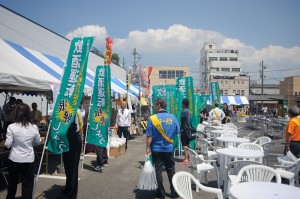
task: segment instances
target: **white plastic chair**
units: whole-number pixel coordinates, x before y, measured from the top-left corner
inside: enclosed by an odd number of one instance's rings
[[[244,167],[239,171],[239,172],[235,181],[232,181],[232,184],[235,184],[243,182],[272,182],[272,181],[275,176],[276,182],[277,183],[281,184],[281,177],[279,173],[274,169],[270,167],[262,165],[249,165]]]
[[[249,142],[254,142],[257,138],[256,139],[257,132],[253,132],[249,134],[244,138],[247,138],[251,141]]]
[[[271,138],[270,138],[266,136],[262,136],[262,137],[257,138],[253,143],[261,145],[263,145],[263,144],[272,142]]]
[[[191,160],[190,171],[191,174],[195,173],[194,172],[195,169],[197,174],[196,177],[196,178],[200,183],[201,179],[201,175],[204,171],[205,175],[205,182],[207,185],[208,181],[207,172],[214,170],[215,170],[217,179],[218,188],[220,188],[219,179],[219,175],[216,163],[216,160],[204,160],[203,156],[202,155],[198,155],[196,152],[189,148],[187,148],[187,151]],[[198,192],[199,187],[197,185],[196,190]]]
[[[175,173],[175,174],[172,179],[172,183],[174,187],[175,190],[180,197],[184,199],[193,199],[191,182],[192,183],[193,181],[196,185],[196,187],[199,187],[202,191],[217,194],[217,199],[223,199],[222,192],[222,190],[220,189],[209,187],[203,185],[191,174],[187,172],[182,171]]]
[[[264,153],[264,158],[263,156],[264,162],[264,164],[267,165],[269,164],[269,153],[272,146],[273,148],[274,144],[274,142],[273,144],[271,139],[272,138],[270,138],[266,136],[262,136],[262,137],[257,138],[253,143],[257,144],[261,146],[262,146]]]
[[[300,158],[298,158],[296,162],[289,162],[288,164],[280,165],[274,165],[274,166],[279,168],[276,168],[276,170],[280,175],[281,177],[289,180],[289,184],[293,186],[295,185],[295,181],[296,182],[296,186],[299,187],[299,181],[300,163]]]
[[[215,147],[210,143],[211,142],[205,139],[197,138],[195,140],[195,148],[199,150],[201,154],[206,155],[208,158],[209,159],[217,158],[218,157],[217,154],[215,150],[219,148],[217,147]],[[211,148],[212,150],[209,149]]]
[[[252,143],[241,143],[237,148],[245,149],[250,150],[260,151],[260,152],[264,153],[264,151],[262,147],[260,145]],[[262,158],[259,158],[259,162],[262,162]],[[254,161],[255,161],[255,159],[251,159]],[[237,160],[236,158],[235,160]],[[244,160],[246,160],[245,158]]]
[[[263,165],[260,163],[255,161],[245,160],[241,160],[237,161],[234,161],[228,164],[227,167],[227,172],[224,183],[224,198],[226,198],[227,193],[228,195],[228,189],[229,191],[232,184],[233,181],[236,181],[237,177],[237,175],[242,168],[248,165]]]
[[[252,143],[241,143],[237,148],[252,150],[260,151],[263,152],[263,149],[260,145]]]

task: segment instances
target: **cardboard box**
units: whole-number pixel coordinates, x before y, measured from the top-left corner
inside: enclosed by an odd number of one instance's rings
[[[125,153],[125,144],[123,144],[123,145],[119,147],[119,154],[121,155]]]
[[[110,147],[109,156],[110,157],[118,157],[120,155],[119,152],[119,147],[115,148],[116,147]]]

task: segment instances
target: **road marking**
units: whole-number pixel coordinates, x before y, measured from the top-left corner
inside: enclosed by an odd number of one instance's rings
[[[57,179],[64,180],[67,178],[64,176],[59,176],[45,175],[39,175],[40,178],[44,178]],[[80,178],[77,179],[80,180]]]

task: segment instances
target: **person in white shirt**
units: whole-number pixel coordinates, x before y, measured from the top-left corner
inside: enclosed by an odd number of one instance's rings
[[[33,146],[34,144],[37,145],[41,143],[41,140],[37,125],[35,125],[30,123],[30,107],[26,104],[22,103],[16,107],[15,123],[10,124],[7,129],[5,145],[6,148],[11,148],[8,163],[9,180],[7,191],[7,199],[14,198],[16,193],[18,180],[21,175],[22,183],[22,198],[32,199],[32,194],[34,182],[33,163],[35,158]]]
[[[212,121],[212,125],[215,126],[219,126],[221,125],[221,121],[225,118],[225,114],[219,107],[218,109],[219,103],[217,102],[214,103],[215,108],[212,109],[209,113],[209,117]]]
[[[123,101],[121,105],[121,109],[118,110],[116,122],[118,128],[117,132],[119,137],[121,138],[123,133],[124,138],[126,138],[126,143],[125,148],[127,151],[127,145],[128,139],[130,135],[129,136],[130,131],[131,119],[131,115],[130,110],[126,108],[127,106],[127,105],[126,101]]]

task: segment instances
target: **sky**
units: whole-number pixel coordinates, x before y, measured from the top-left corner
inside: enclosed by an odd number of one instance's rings
[[[51,0],[46,1],[36,0],[0,0],[0,4],[49,29],[63,36],[70,38],[77,36],[95,36],[94,46],[104,52],[106,37],[111,37],[113,41],[113,52],[119,55],[121,64],[125,60],[125,68],[133,65],[133,51],[135,47],[141,58],[139,62],[143,67],[150,66],[189,66],[195,82],[199,81],[200,62],[200,51],[203,46],[204,42],[215,42],[218,48],[239,50],[244,72],[248,72],[252,81],[257,79],[260,84],[259,76],[260,64],[262,59],[266,65],[264,83],[275,83],[287,76],[300,75],[300,1],[296,0],[228,0],[224,1],[216,0],[189,0],[185,1],[169,0],[153,0],[149,1],[133,0],[111,0],[107,1],[93,0]]]

